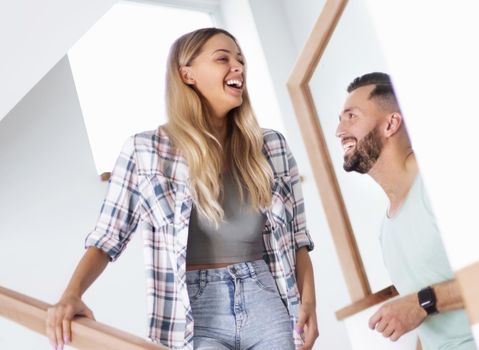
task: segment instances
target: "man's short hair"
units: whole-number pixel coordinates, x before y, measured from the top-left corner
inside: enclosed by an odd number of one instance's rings
[[[389,75],[385,73],[379,72],[372,72],[374,73],[369,73],[356,78],[351,82],[347,88],[347,92],[350,93],[355,90],[361,87],[371,85],[375,85],[375,88],[371,92],[368,99],[375,99],[383,109],[396,111],[400,112],[399,104],[396,95]]]

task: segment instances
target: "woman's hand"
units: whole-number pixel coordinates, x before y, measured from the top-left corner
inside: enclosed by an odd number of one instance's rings
[[[298,317],[298,321],[295,327],[295,331],[300,334],[304,341],[304,345],[299,350],[310,350],[313,346],[316,339],[318,338],[319,334],[316,315],[315,305],[307,303],[303,303],[300,308]]]
[[[81,301],[81,296],[106,267],[108,263],[109,259],[106,253],[99,249],[91,246],[84,254],[59,302],[48,309],[46,321],[46,332],[52,346],[57,350],[63,349],[63,344],[68,344],[71,340],[71,320],[76,316],[86,316],[87,318],[94,319],[92,311]]]
[[[311,350],[315,341],[319,335],[317,323],[314,281],[313,267],[306,247],[303,247],[297,250],[296,259],[296,274],[298,287],[301,297],[301,304],[298,316],[298,321],[295,327],[296,332],[301,335],[302,339],[304,340],[304,344],[299,350]]]
[[[76,316],[87,316],[85,317],[95,320],[92,312],[83,302],[80,297],[72,295],[64,295],[57,304],[54,305],[47,310],[46,328],[47,335],[53,348],[57,350],[63,349],[64,344],[70,343],[71,339],[71,321]]]

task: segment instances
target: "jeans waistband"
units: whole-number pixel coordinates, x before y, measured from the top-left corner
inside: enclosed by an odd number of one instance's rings
[[[222,268],[208,269],[194,270],[186,272],[186,279],[187,283],[213,282],[215,281],[232,280],[230,278],[241,279],[253,277],[262,272],[269,271],[269,267],[263,259],[254,261],[237,263]]]

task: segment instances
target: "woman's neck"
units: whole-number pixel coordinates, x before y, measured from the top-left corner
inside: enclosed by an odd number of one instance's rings
[[[228,129],[227,116],[223,116],[219,117],[213,114],[210,119],[214,134],[222,146],[224,148],[226,144],[226,141]]]
[[[229,169],[230,165],[227,158],[228,150],[227,138],[228,136],[228,117],[227,115],[219,117],[212,113],[211,113],[209,117],[211,127],[212,127],[214,135],[218,141],[221,146],[222,150],[222,160],[221,171],[226,173]]]

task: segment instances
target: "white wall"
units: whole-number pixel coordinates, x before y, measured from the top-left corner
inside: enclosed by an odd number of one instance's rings
[[[285,15],[285,21],[283,24],[291,39],[295,54],[299,54],[300,51],[304,46],[321,12],[325,2],[325,0],[302,0],[298,1],[280,0],[277,5]],[[296,60],[297,56],[293,58]]]
[[[95,168],[68,61],[64,57],[0,123],[0,253],[0,285],[51,303],[57,301],[83,251],[82,247],[86,233],[94,226],[106,188],[105,183],[101,183]],[[146,308],[143,261],[141,240],[137,237],[128,248],[128,252],[109,268],[86,294],[85,299],[95,312],[97,320],[145,337]],[[0,346],[1,350],[32,349],[50,349],[46,339],[0,318]]]
[[[1,45],[0,66],[0,121],[39,80],[64,56],[66,52],[95,21],[107,11],[117,0],[47,0],[43,1],[17,0],[15,1],[0,1],[0,41]]]
[[[274,129],[282,133],[287,134],[284,123],[284,115],[281,110],[272,78],[269,72],[264,48],[261,43],[251,9],[248,0],[239,0],[231,1],[225,0],[220,2],[220,14],[222,22],[222,26],[229,31],[237,38],[246,59],[247,71],[247,82],[250,99],[259,123],[261,127]]]

